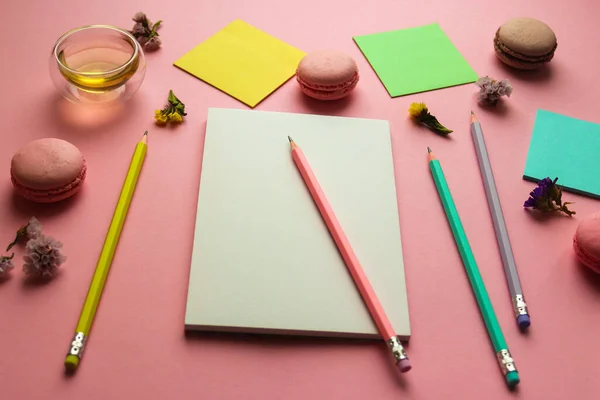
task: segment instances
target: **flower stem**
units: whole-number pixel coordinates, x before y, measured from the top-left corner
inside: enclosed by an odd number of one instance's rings
[[[431,129],[435,131],[445,135],[453,132],[453,131],[443,126],[437,119],[437,118],[430,114],[426,114],[428,115],[424,117],[423,116],[422,123]]]
[[[28,224],[23,226],[17,231],[14,241],[9,244],[6,250],[6,252],[7,252],[18,243],[21,238],[26,234],[27,230]]]

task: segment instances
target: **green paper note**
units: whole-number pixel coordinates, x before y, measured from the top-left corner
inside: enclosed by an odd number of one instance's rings
[[[352,37],[380,79],[391,97],[395,97],[475,82],[479,77],[458,51],[437,23],[406,29]]]
[[[547,177],[553,179],[558,177],[557,185],[565,190],[600,199],[600,182],[598,175],[600,168],[600,159],[597,154],[600,147],[600,125],[582,120],[540,109],[537,113],[523,176],[524,179],[536,182]]]

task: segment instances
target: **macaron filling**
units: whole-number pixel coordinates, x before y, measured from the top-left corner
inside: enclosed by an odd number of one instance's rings
[[[551,61],[554,56],[554,53],[558,45],[555,45],[553,49],[545,55],[537,56],[530,56],[520,53],[514,51],[509,48],[503,44],[500,40],[497,31],[494,41],[496,51],[500,51],[504,57],[515,59],[515,61],[522,62],[539,63],[543,63]]]
[[[298,81],[302,92],[309,96],[314,98],[336,100],[345,97],[348,93],[352,91],[357,84],[359,79],[357,72],[352,81],[337,85],[329,85],[323,88],[324,85],[311,85],[303,81],[299,77]]]
[[[302,85],[314,90],[327,91],[337,91],[356,86],[357,82],[358,82],[359,78],[358,72],[355,72],[351,79],[335,84],[318,84],[310,83],[305,80],[299,75],[297,75],[297,81]]]
[[[52,202],[61,200],[69,197],[79,190],[82,183],[85,179],[87,171],[86,161],[82,158],[82,169],[73,181],[59,187],[50,189],[35,189],[22,184],[12,173],[11,176],[11,181],[16,190],[24,197],[30,200],[38,202]]]

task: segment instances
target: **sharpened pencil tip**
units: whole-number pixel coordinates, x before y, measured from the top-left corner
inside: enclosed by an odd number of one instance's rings
[[[288,139],[291,144],[293,141],[293,140],[288,134]]]
[[[432,151],[430,147],[429,146],[427,147],[428,153],[432,153]]]
[[[140,143],[144,143],[147,144],[148,142],[148,131],[145,131],[145,132],[140,140]]]

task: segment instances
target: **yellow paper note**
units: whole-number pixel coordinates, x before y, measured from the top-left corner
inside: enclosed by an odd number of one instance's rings
[[[251,107],[254,107],[293,76],[300,60],[304,57],[305,53],[286,43],[240,20],[236,20],[200,44],[177,60],[174,65],[237,99]]]

